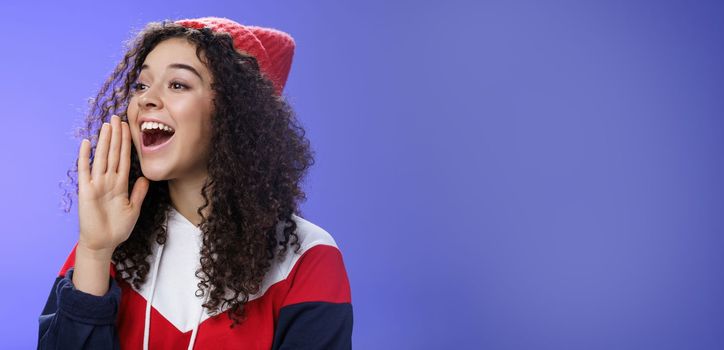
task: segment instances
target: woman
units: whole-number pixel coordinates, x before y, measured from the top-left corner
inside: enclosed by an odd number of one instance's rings
[[[39,348],[46,349],[187,349],[351,348],[352,312],[349,284],[341,254],[329,233],[295,214],[305,195],[299,184],[313,162],[310,147],[288,104],[280,97],[293,59],[294,40],[287,34],[273,29],[247,26],[222,18],[201,18],[149,24],[132,42],[126,54],[92,103],[76,165],[78,201],[80,233],[78,242],[60,272],[40,318]]]

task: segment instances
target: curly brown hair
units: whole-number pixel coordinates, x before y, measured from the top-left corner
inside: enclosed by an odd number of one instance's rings
[[[212,73],[215,96],[213,103],[211,151],[207,167],[208,177],[201,191],[205,204],[196,211],[203,218],[199,227],[203,233],[198,284],[197,297],[210,293],[204,306],[210,314],[220,312],[225,305],[233,327],[245,318],[243,305],[259,290],[264,276],[270,268],[275,257],[282,258],[290,245],[298,252],[300,248],[292,213],[299,213],[298,203],[306,199],[301,184],[314,161],[312,151],[304,131],[287,102],[275,92],[273,83],[262,74],[255,58],[235,50],[230,35],[223,33],[215,33],[208,29],[190,29],[169,21],[151,22],[128,42],[126,53],[95,97],[89,101],[89,109],[84,125],[76,131],[76,136],[90,139],[94,156],[101,125],[115,115],[128,122],[126,111],[134,82],[147,55],[162,41],[172,38],[184,38],[196,46],[196,55]],[[117,271],[116,279],[123,279],[138,289],[148,277],[152,240],[164,245],[167,236],[164,224],[171,206],[167,180],[152,182],[143,203],[140,216],[129,238],[115,249],[112,259]],[[64,192],[65,213],[69,212],[73,196],[78,192],[77,161],[67,173],[69,183],[75,187]],[[131,166],[129,174],[129,193],[142,173],[135,147],[131,147]],[[277,236],[276,227],[279,223],[283,225],[283,237]],[[201,212],[211,204],[207,218]],[[232,292],[233,298],[225,298],[226,291]]]

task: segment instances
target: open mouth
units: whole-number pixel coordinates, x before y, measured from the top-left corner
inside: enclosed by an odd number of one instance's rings
[[[142,142],[144,146],[149,147],[160,145],[165,143],[173,136],[174,132],[160,129],[149,129],[142,132]]]

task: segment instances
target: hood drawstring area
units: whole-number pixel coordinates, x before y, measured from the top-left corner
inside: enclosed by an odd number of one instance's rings
[[[150,332],[150,318],[151,308],[155,290],[161,258],[163,251],[164,245],[159,244],[156,252],[155,263],[152,281],[151,282],[151,288],[149,297],[146,304],[144,324],[143,350],[149,350],[149,345],[148,347]],[[208,300],[209,293],[207,292],[199,312],[198,318],[192,332],[190,341],[187,350],[193,350],[194,345],[203,313],[204,310],[203,305]]]

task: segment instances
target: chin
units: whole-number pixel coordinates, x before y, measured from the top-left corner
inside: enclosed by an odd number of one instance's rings
[[[160,166],[162,167],[146,165],[141,164],[141,170],[144,177],[151,181],[162,181],[170,179],[170,175],[168,167]]]

